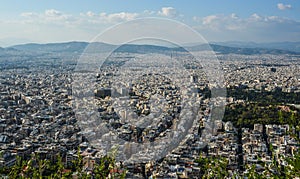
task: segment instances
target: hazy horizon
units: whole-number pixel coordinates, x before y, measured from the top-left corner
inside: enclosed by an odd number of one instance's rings
[[[62,41],[44,42],[23,42],[6,45],[1,46],[1,40],[0,43],[0,47],[3,48],[9,48],[14,46],[25,45],[33,44],[40,45],[54,44],[73,43],[102,43],[110,45],[125,45],[123,44],[115,44],[98,41],[97,42],[85,41],[80,41],[75,40],[71,41]],[[247,45],[248,44],[256,44],[258,45],[263,44],[267,44],[286,43],[300,43],[300,41],[283,41],[265,42],[246,41],[209,41],[208,44],[215,44],[217,45],[221,44],[228,45],[232,43],[239,43]],[[154,45],[159,46],[168,47],[168,45],[157,44],[153,43],[141,43],[143,44],[137,43],[131,43],[129,44],[138,45]],[[204,44],[206,43],[197,42],[199,43],[196,42],[192,43],[183,44],[185,47],[190,46],[194,46]]]

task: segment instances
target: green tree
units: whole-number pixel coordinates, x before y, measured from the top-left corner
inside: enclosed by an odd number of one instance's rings
[[[224,178],[229,176],[229,174],[227,168],[228,164],[228,160],[222,157],[213,157],[203,158],[201,154],[199,157],[195,162],[197,162],[201,168],[201,172],[202,178]]]
[[[19,178],[21,173],[22,173],[22,170],[24,166],[20,157],[18,157],[16,158],[16,162],[15,164],[11,169],[8,175],[9,178]]]
[[[281,110],[279,110],[278,113],[278,119],[280,124],[284,124],[284,120],[283,115]]]
[[[300,151],[299,151],[291,158],[286,158],[287,163],[288,163],[287,167],[285,169],[285,173],[288,178],[294,178],[298,177],[299,179],[300,175]]]

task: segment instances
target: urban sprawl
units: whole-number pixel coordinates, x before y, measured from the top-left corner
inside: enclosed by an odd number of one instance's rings
[[[125,52],[119,52],[111,55],[97,72],[76,71],[78,55],[63,54],[47,54],[37,57],[23,58],[19,56],[1,56],[0,87],[0,165],[5,168],[15,165],[18,157],[28,161],[33,154],[53,162],[57,161],[58,154],[62,157],[62,161],[66,168],[71,167],[79,151],[84,163],[82,170],[92,174],[95,164],[117,143],[120,150],[116,157],[116,167],[126,170],[126,178],[198,178],[206,172],[199,163],[199,158],[219,157],[226,160],[229,176],[242,176],[250,170],[249,166],[255,165],[255,173],[264,173],[268,167],[272,173],[274,160],[280,165],[288,165],[286,159],[294,156],[299,151],[299,143],[296,139],[300,134],[296,127],[287,123],[255,123],[250,126],[237,127],[233,121],[222,121],[225,106],[236,105],[247,105],[252,99],[233,96],[229,90],[242,89],[256,94],[278,92],[287,94],[300,92],[300,64],[298,56],[265,54],[259,55],[217,54],[216,56],[202,52],[196,52],[198,61],[192,58],[188,52],[168,53],[164,54],[156,53],[141,54]],[[223,84],[216,84],[214,79],[205,72],[209,66],[200,64],[217,58],[220,72],[216,73],[224,78]],[[298,110],[297,101],[279,105],[281,111],[290,111],[292,107]],[[227,89],[227,96],[212,97],[212,90],[218,88]],[[92,79],[92,95],[86,97],[87,78]],[[221,112],[213,116],[214,108],[220,108]],[[111,175],[119,170],[111,170]],[[114,142],[111,137],[117,138]],[[193,114],[188,113],[191,109]]]

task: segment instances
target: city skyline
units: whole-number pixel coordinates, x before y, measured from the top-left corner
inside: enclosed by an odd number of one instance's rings
[[[0,46],[3,47],[23,43],[44,43],[74,41],[90,41],[96,36],[110,27],[116,24],[140,18],[149,17],[166,18],[178,21],[191,27],[202,35],[209,42],[239,41],[266,42],[300,41],[300,13],[299,15],[300,2],[290,0],[288,1],[253,1],[249,2],[239,1],[228,1],[224,2],[210,1],[203,1],[199,2],[195,1],[184,2],[176,1],[157,1],[151,3],[147,1],[125,1],[121,2],[113,1],[102,1],[76,2],[66,1],[62,2],[56,1],[39,3],[35,0],[23,2],[2,2],[1,15]]]

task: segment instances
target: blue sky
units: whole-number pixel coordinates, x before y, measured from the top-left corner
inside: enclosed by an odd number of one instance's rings
[[[41,43],[67,41],[88,41],[107,28],[118,23],[144,17],[161,17],[168,18],[182,22],[188,25],[200,33],[203,37],[209,41],[246,41],[263,42],[286,41],[300,41],[300,0],[253,0],[249,1],[241,0],[207,0],[203,1],[197,0],[150,0],[94,0],[86,1],[64,0],[53,0],[49,1],[31,0],[22,1],[18,0],[12,0],[10,1],[2,1],[0,8],[0,46],[6,46],[16,43],[37,42]]]

